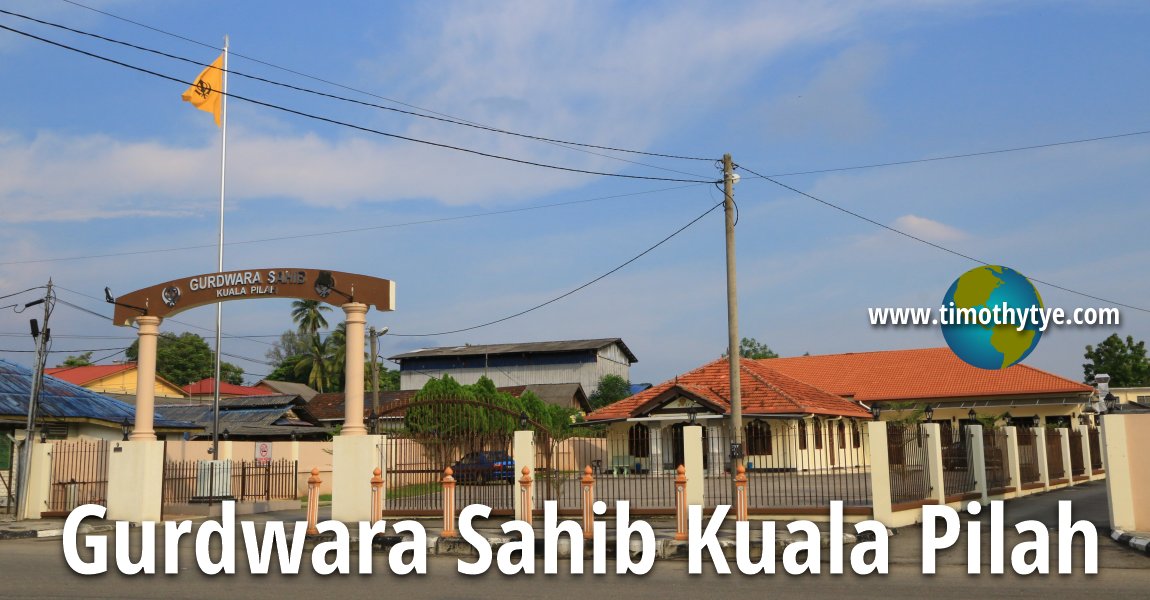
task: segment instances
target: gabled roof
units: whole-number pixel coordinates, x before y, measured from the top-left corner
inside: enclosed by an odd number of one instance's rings
[[[518,397],[526,391],[530,391],[547,403],[584,410],[588,408],[587,397],[579,383],[572,384],[538,384],[498,387],[497,390]],[[307,403],[307,410],[320,421],[342,421],[344,417],[345,398],[343,391],[342,392],[320,393]],[[404,412],[393,408],[411,401],[419,390],[379,391],[382,418],[403,418]],[[364,417],[370,416],[372,400],[370,392],[366,392],[364,400]],[[578,406],[572,406],[573,400]]]
[[[321,421],[343,421],[345,401],[343,392],[329,392],[327,393],[319,393],[307,403],[307,409],[315,418]],[[410,400],[418,390],[404,390],[400,391],[379,391],[381,408],[396,403],[404,403]],[[372,401],[371,392],[366,392],[364,400],[364,414],[365,418],[369,415],[372,408]],[[391,417],[395,416],[402,417],[402,413],[395,415],[388,414],[384,416]]]
[[[265,379],[258,382],[255,387],[265,387],[271,390],[275,393],[288,394],[295,394],[300,396],[306,401],[310,401],[318,392],[318,391],[303,383],[272,380]]]
[[[283,394],[227,398],[221,399],[219,416],[221,430],[227,429],[230,435],[239,437],[248,436],[289,435],[294,427],[308,430],[320,424],[307,409],[305,401],[297,395]],[[196,423],[207,429],[211,428],[214,419],[213,408],[209,402],[177,405],[166,405],[161,408],[167,415]]]
[[[106,365],[89,365],[77,367],[57,367],[45,368],[44,373],[80,386],[85,386],[118,374],[136,370],[138,366],[135,362]],[[181,390],[181,388],[157,374],[156,379],[164,383],[174,390]]]
[[[528,391],[534,394],[546,403],[569,408],[575,408],[586,412],[590,410],[587,396],[580,383],[554,383],[552,384],[533,384],[499,387],[499,391],[505,392],[517,397]]]
[[[107,365],[90,365],[74,367],[52,367],[44,369],[44,373],[77,385],[83,386],[89,383],[103,379],[116,374],[137,369],[136,363],[122,363]]]
[[[745,360],[740,362],[740,378],[743,414],[747,416],[762,415],[820,415],[869,418],[870,413],[857,404],[769,368],[760,362]],[[677,397],[689,398],[716,412],[727,414],[730,410],[729,366],[727,359],[722,358],[615,403],[597,410],[587,416],[587,421],[612,421],[643,416]]]
[[[765,359],[757,362],[777,371],[839,395],[866,402],[1024,395],[1089,395],[1094,391],[1091,387],[1020,363],[1002,370],[983,370],[962,362],[949,348],[916,349]]]
[[[253,387],[237,385],[226,382],[221,382],[220,387],[220,394],[232,396],[249,396],[272,395],[277,393],[262,387]],[[182,388],[187,393],[192,396],[203,396],[214,395],[215,378],[207,378],[196,382],[190,383]]]
[[[39,414],[49,421],[90,420],[101,421],[117,428],[123,420],[134,421],[136,411],[132,405],[116,400],[63,380],[46,375],[43,380],[43,385],[40,396]],[[25,367],[0,359],[0,416],[10,416],[25,417],[28,412],[28,402],[31,389],[32,371]],[[181,430],[200,429],[196,424],[168,418],[159,407],[155,414],[154,426],[158,429]]]
[[[631,364],[639,361],[620,338],[600,338],[595,339],[479,345],[472,345],[421,349],[389,357],[389,360],[401,360],[418,358],[439,357],[489,356],[510,354],[531,353],[535,354],[598,350],[617,343]]]

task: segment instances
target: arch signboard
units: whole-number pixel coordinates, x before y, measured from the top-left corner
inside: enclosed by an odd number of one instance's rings
[[[392,280],[338,271],[298,268],[263,268],[210,273],[176,279],[131,292],[114,299],[108,295],[108,301],[115,303],[114,318],[115,325],[130,326],[135,318],[144,315],[163,318],[197,307],[225,301],[249,299],[288,298],[319,301],[337,306],[352,302],[373,306],[379,311],[391,311],[395,309],[395,286]]]

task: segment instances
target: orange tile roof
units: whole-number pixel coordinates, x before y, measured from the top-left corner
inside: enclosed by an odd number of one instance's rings
[[[1068,395],[1087,395],[1094,391],[1091,387],[1026,365],[1018,364],[1002,370],[987,370],[976,368],[962,361],[948,348],[915,349],[764,359],[756,362],[830,392],[865,402],[1027,395],[1059,394]]]
[[[260,396],[275,395],[278,393],[263,387],[252,387],[237,385],[226,382],[221,382],[220,387],[220,394],[232,396]],[[214,395],[214,378],[207,378],[202,380],[185,385],[182,389],[190,395],[197,396]]]
[[[126,371],[136,369],[136,363],[123,363],[108,365],[92,365],[76,367],[62,367],[46,368],[44,372],[57,378],[80,386]]]
[[[740,363],[743,415],[788,415],[811,414],[866,418],[871,414],[859,405],[775,370],[760,362],[743,359]],[[586,417],[590,421],[615,420],[635,417],[654,407],[652,403],[669,393],[691,396],[720,408],[726,414],[730,409],[729,401],[730,393],[728,360],[722,358],[593,412]]]

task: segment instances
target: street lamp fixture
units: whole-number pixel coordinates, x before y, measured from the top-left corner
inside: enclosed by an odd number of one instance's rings
[[[229,439],[230,433],[229,429],[225,429],[222,433],[221,437],[224,441],[228,441]]]
[[[373,409],[368,418],[368,424],[369,430],[371,435],[377,435],[378,433],[379,417]]]
[[[969,420],[974,421],[977,419],[977,414],[973,407],[968,412],[968,416]]]
[[[132,427],[127,418],[124,418],[121,423],[121,428],[123,436],[122,441],[128,441],[130,432],[131,434]]]
[[[879,421],[882,409],[878,403],[874,403],[871,407],[872,421]]]
[[[1004,422],[1007,427],[1013,426],[1013,419],[1012,414],[1008,412],[1003,415]]]
[[[689,425],[695,426],[697,422],[697,408],[692,407],[687,410]]]
[[[929,423],[933,422],[934,410],[933,405],[927,404],[924,411],[925,422]]]
[[[528,422],[529,420],[528,415],[525,411],[521,413],[519,420],[519,430],[528,430]]]

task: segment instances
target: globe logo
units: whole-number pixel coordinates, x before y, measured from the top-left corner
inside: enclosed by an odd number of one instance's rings
[[[960,359],[975,367],[991,370],[1003,369],[1018,363],[1029,355],[1037,345],[1043,333],[1034,318],[1019,318],[1019,311],[1043,308],[1041,297],[1032,283],[1024,276],[1012,269],[1002,266],[986,265],[969,270],[953,282],[943,297],[941,329],[948,346]],[[973,323],[970,315],[980,316]]]

